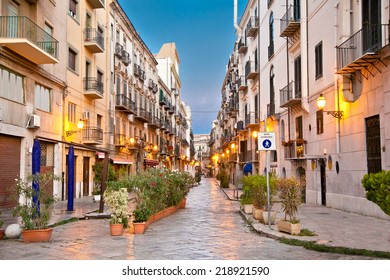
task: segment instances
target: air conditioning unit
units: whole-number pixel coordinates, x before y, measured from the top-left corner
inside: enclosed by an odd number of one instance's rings
[[[88,120],[90,117],[90,112],[88,111],[84,111],[82,114],[82,119],[84,120]]]
[[[32,114],[33,115],[30,115],[28,124],[28,128],[39,128],[40,126],[40,116]]]
[[[130,122],[134,122],[134,115],[132,114],[128,114],[128,119]]]

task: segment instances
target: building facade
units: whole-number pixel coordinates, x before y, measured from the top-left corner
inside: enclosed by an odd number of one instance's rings
[[[67,199],[68,156],[70,146],[74,147],[75,164],[74,197],[90,196],[94,186],[93,166],[107,155],[112,166],[122,175],[130,174],[155,166],[181,170],[188,169],[192,154],[191,110],[180,98],[179,61],[175,44],[168,44],[168,51],[162,51],[155,57],[141,38],[123,9],[116,0],[69,0],[65,1],[43,0],[1,0],[0,5],[0,162],[6,169],[0,173],[0,207],[12,207],[17,203],[12,200],[16,178],[31,174],[32,163],[31,156],[34,139],[39,139],[41,147],[41,172],[51,172],[64,177],[63,182],[53,182],[51,191],[61,200]],[[167,73],[158,68],[159,61],[169,60],[171,71]],[[166,95],[168,102],[162,102]]]
[[[389,1],[280,1],[274,0],[262,1],[250,0],[239,22],[235,22],[237,41],[228,63],[227,72],[222,88],[222,104],[217,123],[221,132],[221,144],[213,143],[213,154],[217,156],[233,146],[238,148],[229,164],[231,180],[235,183],[242,174],[245,164],[251,164],[253,173],[266,174],[265,152],[257,152],[257,132],[274,131],[277,139],[275,151],[269,151],[270,169],[281,177],[294,176],[301,178],[306,184],[305,196],[306,202],[388,219],[377,206],[367,200],[361,182],[364,174],[389,169],[387,150],[387,101],[389,66]],[[317,30],[329,30],[324,33]],[[213,133],[219,130],[213,127]],[[325,106],[319,102],[326,101]]]

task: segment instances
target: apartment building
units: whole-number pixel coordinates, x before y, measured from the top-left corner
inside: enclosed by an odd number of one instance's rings
[[[228,149],[232,155],[231,144],[238,148],[229,164],[231,180],[235,180],[244,174],[244,166],[249,166],[252,173],[264,174],[266,170],[265,152],[257,152],[256,131],[274,131],[277,139],[276,151],[269,151],[270,170],[283,177],[292,175],[300,178],[306,182],[305,197],[306,202],[388,219],[377,206],[366,199],[361,180],[366,173],[389,169],[387,150],[387,101],[389,67],[389,1],[279,1],[275,0],[261,1],[249,1],[239,22],[235,23],[237,40],[228,64],[226,76],[222,88],[222,104],[217,123],[222,130],[220,145],[214,144],[214,154],[219,156]]]
[[[180,61],[175,42],[163,44],[156,56],[158,63],[157,67],[161,82],[166,87],[160,88],[160,103],[165,109],[162,114],[162,119],[165,125],[162,129],[167,134],[172,136],[168,137],[162,138],[162,143],[164,160],[174,169],[184,171],[190,162],[190,147],[191,143],[190,134],[191,129],[189,125],[191,121],[191,114],[189,106],[184,103],[181,98],[181,82],[179,73],[180,67]]]
[[[110,95],[109,86],[109,73],[107,69],[108,41],[107,20],[106,16],[108,7],[103,1],[82,0],[84,1],[68,0],[66,20],[66,41],[61,42],[67,48],[67,54],[65,58],[67,62],[67,87],[65,92],[64,115],[64,141],[68,143],[76,143],[80,145],[74,145],[75,165],[74,197],[81,197],[91,195],[93,184],[92,168],[96,159],[96,148],[105,149],[109,148],[110,132],[108,125],[108,103]],[[67,174],[67,158],[63,156],[63,169]],[[70,144],[65,144],[64,154],[68,156]]]
[[[16,178],[30,174],[32,162],[31,156],[34,138],[41,138],[41,172],[52,171],[61,175],[63,158],[62,147],[56,140],[62,140],[63,122],[63,109],[65,105],[64,96],[66,92],[66,66],[67,50],[65,45],[66,37],[64,30],[66,23],[65,13],[67,5],[66,1],[22,1],[2,0],[0,4],[0,163],[2,167],[0,174],[0,207],[10,207],[15,205],[13,189]],[[61,184],[55,183],[52,187],[55,194],[61,194]]]
[[[191,110],[180,98],[179,60],[174,44],[169,44],[168,52],[162,50],[156,59],[139,35],[119,3],[114,0],[69,0],[65,1],[43,0],[2,0],[0,4],[0,162],[5,168],[0,174],[0,207],[12,207],[17,202],[11,201],[13,186],[17,177],[23,178],[31,172],[32,161],[31,156],[34,139],[39,139],[41,148],[41,172],[53,172],[64,177],[64,182],[53,182],[52,193],[62,200],[67,199],[68,154],[72,145],[75,157],[74,197],[90,196],[94,183],[93,166],[108,153],[110,163],[123,174],[133,173],[154,166],[183,170],[188,167],[191,155]],[[167,61],[171,68],[168,73],[162,72],[163,78],[159,77],[158,60]],[[166,97],[169,102],[163,103],[161,97]]]

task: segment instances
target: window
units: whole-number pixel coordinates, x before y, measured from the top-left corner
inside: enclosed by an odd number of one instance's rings
[[[268,116],[274,115],[275,113],[275,88],[274,84],[275,78],[274,68],[275,67],[271,66],[270,73],[270,101],[268,113]]]
[[[74,71],[76,71],[76,63],[77,53],[73,50],[70,48],[69,47],[68,54],[68,68],[69,68]]]
[[[322,134],[324,132],[323,121],[323,110],[320,110],[316,112],[316,118],[317,130],[317,134]]]
[[[301,80],[302,80],[301,71],[301,56],[298,56],[294,61],[294,79],[295,81],[294,86],[294,90],[295,98],[301,98],[302,85]]]
[[[320,42],[315,48],[315,79],[318,79],[322,77],[323,75],[323,65],[322,42]]]
[[[77,18],[77,8],[78,2],[75,0],[69,0],[69,16],[70,14],[73,18]]]
[[[51,90],[43,86],[36,84],[35,87],[35,106],[36,108],[47,112],[51,112]]]
[[[102,128],[102,116],[98,114],[97,117],[97,128],[100,129]]]
[[[76,105],[73,103],[69,102],[68,105],[68,121],[74,123],[76,123]]]
[[[116,94],[119,95],[121,94],[121,79],[119,75],[118,74],[116,81]]]
[[[268,56],[269,60],[274,54],[274,17],[272,11],[269,20],[269,41]]]
[[[379,115],[374,116],[365,119],[366,131],[366,140],[367,162],[367,169],[368,173],[376,173],[382,171],[381,161],[382,163],[381,155],[382,151],[381,147],[380,122]]]
[[[118,29],[116,32],[116,43],[118,43],[119,45],[120,41],[120,32]]]
[[[8,70],[0,68],[0,97],[1,97],[14,101],[21,103],[25,102],[23,83],[23,77],[8,71]]]
[[[296,131],[296,139],[304,139],[303,136],[303,125],[302,116],[300,116],[295,119]]]

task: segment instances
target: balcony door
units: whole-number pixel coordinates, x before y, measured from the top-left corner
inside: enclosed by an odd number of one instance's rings
[[[13,1],[9,1],[8,4],[8,29],[7,36],[10,38],[17,38],[18,36],[18,24],[19,8],[17,4]]]
[[[381,1],[363,0],[362,3],[362,22],[363,34],[362,32],[363,40],[363,53],[371,52],[375,52],[380,49],[381,43]]]

